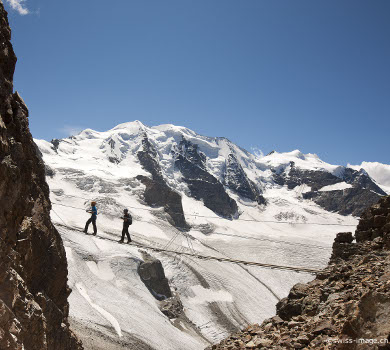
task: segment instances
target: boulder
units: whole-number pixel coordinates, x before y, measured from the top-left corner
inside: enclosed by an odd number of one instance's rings
[[[168,280],[165,275],[164,269],[160,260],[157,259],[144,252],[143,253],[144,261],[139,265],[138,270],[138,274],[140,275],[141,279],[156,299],[163,300],[172,297],[172,293],[169,285]]]
[[[352,232],[341,232],[337,234],[335,239],[334,241],[338,243],[352,243],[354,238],[353,237]]]

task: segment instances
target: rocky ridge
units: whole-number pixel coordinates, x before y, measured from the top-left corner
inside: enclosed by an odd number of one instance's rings
[[[143,168],[151,174],[152,178],[141,175],[137,175],[137,179],[141,181],[145,186],[144,199],[147,204],[151,206],[162,206],[164,210],[170,217],[172,224],[177,227],[184,230],[188,229],[183,210],[181,195],[168,186],[163,176],[162,171],[157,159],[157,152],[149,140],[145,133],[142,140],[142,150],[137,152],[137,156]]]
[[[350,215],[359,216],[367,207],[376,203],[380,197],[386,194],[370,177],[364,170],[357,171],[350,168],[344,168],[338,176],[329,172],[316,170],[305,170],[297,168],[294,162],[290,162],[290,166],[281,172],[274,171],[274,181],[278,184],[282,186],[286,185],[289,189],[293,189],[300,185],[304,184],[310,187],[310,191],[301,194],[303,198],[312,200],[325,209],[332,212],[337,212],[343,215]],[[340,190],[319,191],[324,187],[341,183],[344,182],[352,187]]]
[[[206,156],[199,150],[197,145],[187,140],[183,137],[177,148],[173,152],[175,161],[175,165],[180,171],[183,177],[183,179],[187,184],[192,197],[199,200],[203,200],[204,205],[219,215],[225,217],[232,218],[236,216],[238,210],[236,201],[227,194],[223,185],[217,178],[207,171],[206,162]]]
[[[261,325],[257,324],[250,326],[208,349],[226,350],[239,349],[375,349],[379,350],[390,349],[390,205],[390,196],[380,198],[379,202],[364,212],[355,233],[356,243],[352,243],[354,239],[351,232],[338,233],[333,245],[333,252],[328,267],[319,273],[313,281],[306,284],[296,284],[291,290],[287,298],[282,299],[277,305],[277,315],[264,321]]]
[[[17,60],[10,42],[11,34],[6,12],[0,0],[0,180],[0,303],[0,349],[49,350],[82,349],[81,345],[69,329],[68,316],[69,307],[67,299],[71,291],[67,286],[67,265],[65,251],[60,237],[50,220],[50,212],[49,189],[45,180],[45,168],[29,130],[28,121],[28,109],[19,94],[13,91],[13,77],[15,66]]]

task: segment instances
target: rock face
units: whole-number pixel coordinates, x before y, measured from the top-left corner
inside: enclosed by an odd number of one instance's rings
[[[208,172],[205,164],[206,160],[206,156],[198,150],[198,145],[192,143],[183,137],[177,148],[173,151],[175,158],[175,165],[181,172],[184,181],[188,186],[192,197],[199,200],[203,200],[205,206],[219,215],[224,217],[231,218],[236,217],[238,209],[237,204],[226,192],[223,185],[218,179]]]
[[[188,224],[186,223],[182,205],[182,200],[180,194],[170,188],[165,181],[162,174],[161,168],[157,159],[157,153],[153,146],[148,139],[147,135],[144,135],[142,142],[142,150],[137,153],[137,156],[141,164],[145,170],[151,173],[153,179],[140,175],[136,177],[145,185],[144,199],[148,205],[155,206],[160,206],[164,207],[164,211],[171,217],[173,225],[184,230],[188,229]]]
[[[355,233],[357,243],[352,243],[353,239],[352,232],[343,232],[338,234],[333,245],[333,253],[328,267],[319,273],[313,281],[307,284],[297,284],[291,290],[287,298],[282,299],[277,305],[277,315],[264,321],[261,325],[253,325],[223,341],[219,345],[214,345],[209,349],[347,349],[390,349],[390,200],[390,196],[380,198],[379,203],[365,211]]]
[[[274,180],[277,184],[282,185],[287,185],[288,189],[293,189],[301,184],[305,184],[311,187],[312,191],[316,191],[323,187],[335,184],[343,181],[342,179],[330,173],[325,171],[304,170],[296,167],[294,162],[290,162],[290,169],[288,172],[276,173],[274,175]]]
[[[357,187],[354,187],[343,190],[339,190],[322,192],[310,192],[302,194],[304,199],[312,199],[317,204],[329,211],[333,212],[337,212],[342,215],[351,215],[358,216],[367,208],[367,204],[371,205],[377,202],[380,197],[378,194],[370,190]]]
[[[168,280],[165,275],[164,269],[162,265],[160,260],[154,258],[147,253],[143,252],[144,261],[139,265],[138,272],[141,278],[141,279],[155,297],[156,299],[161,300],[172,297],[172,294],[169,285]]]
[[[0,343],[0,349],[51,350],[82,349],[81,345],[69,329],[67,297],[70,293],[67,283],[67,265],[65,251],[60,237],[50,220],[49,189],[45,181],[45,167],[39,156],[28,127],[28,110],[18,93],[13,93],[13,75],[16,62],[16,57],[10,43],[11,35],[6,12],[0,1],[0,161]]]
[[[243,197],[251,200],[256,202],[260,204],[266,204],[266,201],[257,187],[247,176],[244,170],[238,161],[234,154],[229,154],[226,163],[225,179],[224,180],[226,185],[231,189]]]
[[[275,182],[280,185],[287,185],[288,189],[293,189],[298,186],[304,184],[311,187],[310,191],[302,194],[303,199],[310,199],[325,209],[332,212],[337,212],[342,215],[351,215],[358,216],[368,207],[376,203],[380,197],[386,194],[379,186],[377,186],[364,170],[358,171],[346,167],[340,176],[336,176],[326,171],[315,171],[296,168],[294,162],[291,162],[289,170],[284,172],[278,173],[276,171],[273,177]],[[353,187],[342,190],[324,191],[318,191],[323,187],[337,184],[345,182]]]

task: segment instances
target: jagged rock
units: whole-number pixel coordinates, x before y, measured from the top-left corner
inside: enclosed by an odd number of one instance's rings
[[[306,285],[302,283],[298,283],[293,286],[290,292],[288,297],[291,299],[299,299],[305,297],[307,294],[307,289],[308,289],[307,285]]]
[[[49,189],[45,181],[45,168],[30,133],[28,123],[28,109],[17,92],[13,93],[13,76],[16,60],[10,41],[11,35],[6,12],[1,1],[0,2],[0,145],[0,267],[0,350],[22,349],[27,350],[78,350],[83,348],[69,328],[68,317],[69,306],[67,299],[70,293],[67,283],[67,265],[65,251],[60,237],[50,220],[50,212]]]
[[[56,173],[55,170],[54,170],[50,167],[47,165],[45,165],[45,175],[49,177],[54,177],[55,173]]]
[[[157,152],[153,146],[150,142],[146,134],[145,134],[142,140],[142,149],[137,152],[137,156],[140,162],[144,169],[151,173],[154,181],[159,182],[165,183],[159,163],[157,159]]]
[[[59,145],[61,141],[62,140],[57,139],[53,139],[49,142],[51,142],[53,150],[57,152],[58,150]]]
[[[169,286],[168,280],[165,276],[164,269],[160,260],[154,258],[147,253],[143,252],[144,261],[139,265],[138,270],[141,279],[151,292],[155,298],[159,300],[163,300],[172,297],[172,293]]]
[[[372,234],[371,230],[367,230],[369,231],[357,231],[355,235],[356,239],[356,240],[358,243],[366,241],[371,240]]]
[[[181,195],[169,187],[163,177],[161,169],[157,159],[157,153],[153,146],[145,134],[142,141],[142,149],[136,154],[139,160],[144,169],[151,173],[152,179],[146,177],[142,175],[137,176],[137,179],[141,181],[145,186],[144,199],[147,204],[151,206],[159,206],[163,207],[165,212],[170,216],[173,226],[186,230],[190,227],[186,222],[182,204],[182,200]]]
[[[336,327],[332,325],[330,321],[328,320],[322,320],[314,329],[312,332],[315,335],[324,334],[331,335],[335,333],[336,329]]]
[[[357,187],[354,187],[343,190],[339,190],[319,192],[321,191],[303,193],[303,198],[312,200],[326,210],[333,212],[337,212],[342,215],[351,215],[358,216],[369,206],[378,201],[381,196],[375,192],[372,191],[365,188]]]
[[[231,189],[240,195],[253,201],[255,201],[261,204],[266,204],[265,198],[261,195],[261,191],[259,189],[247,176],[244,170],[238,161],[235,155],[229,154],[226,162],[226,166],[224,178],[225,184]]]
[[[373,227],[375,228],[379,228],[385,225],[387,221],[386,218],[386,216],[382,215],[376,215],[375,217],[374,215]]]
[[[109,156],[108,158],[110,162],[114,164],[118,164],[120,161],[119,159],[115,157]]]
[[[290,168],[288,173],[274,173],[274,180],[277,184],[282,185],[287,185],[288,189],[293,189],[297,186],[305,184],[311,187],[312,191],[316,191],[323,187],[335,184],[344,181],[329,172],[323,171],[303,170],[296,167],[294,162],[290,162]]]
[[[175,165],[181,172],[184,180],[187,184],[192,196],[196,199],[203,200],[205,206],[213,211],[217,214],[231,219],[237,215],[238,208],[235,200],[229,197],[221,183],[211,174],[207,170],[205,165],[206,157],[203,153],[198,150],[198,146],[183,138],[179,144],[178,148],[174,151],[175,161]]]
[[[341,232],[337,234],[335,239],[334,241],[338,243],[352,243],[354,238],[353,237],[352,232]]]
[[[145,202],[149,205],[153,207],[163,207],[165,212],[169,215],[172,221],[171,223],[176,227],[185,230],[189,228],[188,224],[186,223],[182,205],[182,201],[180,194],[168,187],[165,183],[157,182],[149,178],[139,174],[136,178],[142,182],[145,186],[144,197]]]
[[[367,172],[362,169],[358,171],[350,168],[346,168],[344,171],[343,175],[343,179],[346,183],[350,184],[354,187],[357,187],[366,189],[374,192],[382,196],[386,195],[386,194],[371,178],[367,173]]]
[[[300,300],[296,300],[294,301],[287,298],[283,298],[282,300],[277,303],[276,307],[278,316],[279,316],[284,320],[289,320],[294,316],[301,314],[302,310],[302,301]]]
[[[325,209],[332,212],[337,212],[343,215],[350,215],[359,216],[365,209],[378,201],[380,197],[386,194],[369,176],[364,170],[357,171],[349,168],[346,168],[341,176],[336,176],[326,171],[317,171],[298,169],[292,161],[288,170],[280,173],[275,172],[273,177],[275,182],[280,185],[287,185],[288,189],[293,189],[297,186],[305,184],[311,187],[311,191],[302,194],[304,199],[310,199]],[[344,190],[324,191],[318,191],[323,187],[339,183],[344,181],[353,186]]]
[[[183,312],[183,306],[181,301],[179,295],[175,293],[173,296],[162,301],[161,300],[160,308],[161,312],[165,315],[170,319],[174,319],[179,317]]]

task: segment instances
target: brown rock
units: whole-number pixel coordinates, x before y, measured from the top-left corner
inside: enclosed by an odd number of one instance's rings
[[[164,269],[160,260],[154,258],[150,255],[144,252],[143,254],[144,261],[139,265],[138,272],[141,278],[144,283],[156,298],[162,300],[161,298],[168,298],[172,297],[172,295],[168,281],[165,275]]]
[[[269,339],[262,338],[258,338],[255,340],[255,344],[258,348],[262,348],[262,347],[266,348],[271,346],[272,345],[272,341]]]
[[[50,212],[49,189],[45,180],[45,167],[38,153],[29,130],[28,119],[28,110],[23,100],[17,92],[13,93],[13,77],[16,60],[10,41],[11,35],[6,12],[1,1],[0,4],[0,91],[0,248],[0,349],[49,350],[72,350],[83,349],[69,329],[68,318],[69,305],[67,299],[70,291],[67,285],[67,263],[64,248],[60,237],[50,220]]]
[[[355,236],[357,244],[358,243],[363,242],[369,240],[371,240],[371,231],[356,231]]]
[[[313,334],[317,335],[320,334],[325,334],[329,335],[333,334],[336,330],[336,329],[331,323],[329,320],[324,320],[320,322],[319,322],[313,331]]]
[[[249,341],[251,342],[246,343],[246,348],[251,349],[255,348],[256,346],[254,342],[253,341]]]
[[[352,232],[341,232],[336,235],[335,242],[340,243],[352,243],[353,241],[353,237]]]
[[[385,215],[376,215],[374,218],[373,227],[375,228],[379,228],[385,225],[387,220]]]

